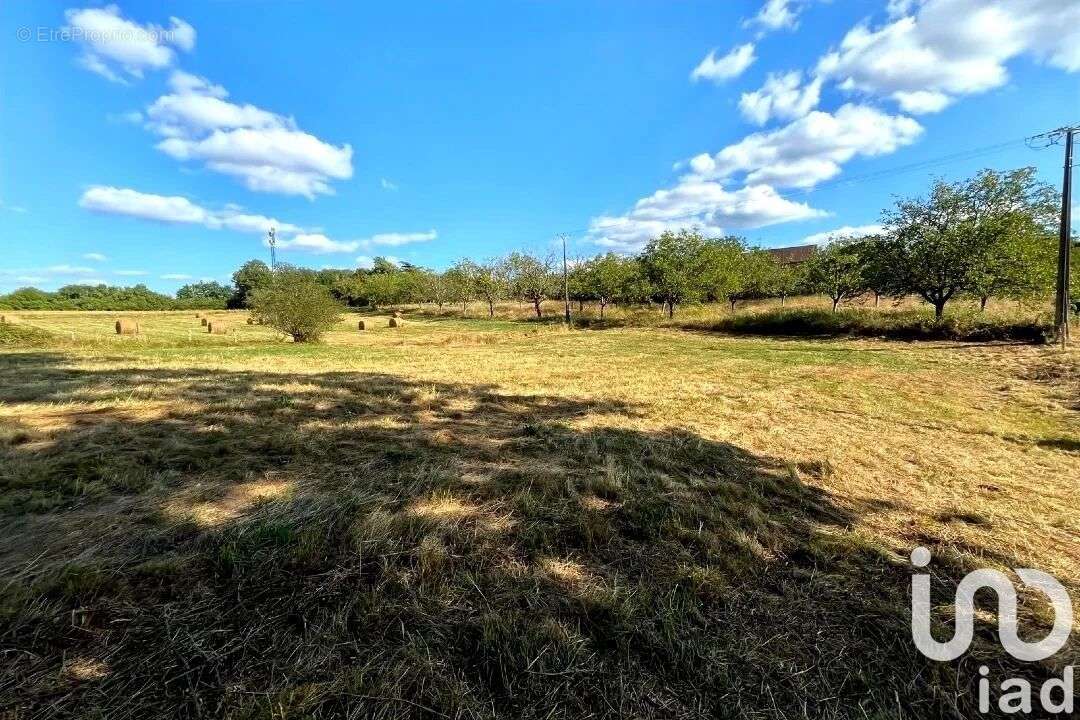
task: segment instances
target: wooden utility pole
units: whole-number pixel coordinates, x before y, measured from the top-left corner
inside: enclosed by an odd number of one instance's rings
[[[1065,154],[1059,244],[1058,268],[1055,304],[1055,321],[1056,331],[1063,349],[1067,346],[1069,338],[1069,322],[1070,282],[1072,175],[1073,149],[1076,127],[1063,128],[1065,136]]]
[[[565,322],[568,326],[571,324],[571,316],[569,292],[568,277],[568,267],[566,249],[566,242],[567,238],[566,234],[561,234],[560,238],[562,242],[563,285]]]

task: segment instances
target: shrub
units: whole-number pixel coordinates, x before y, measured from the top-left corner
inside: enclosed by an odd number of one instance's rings
[[[1049,326],[1037,321],[1006,317],[997,317],[980,314],[954,314],[937,321],[932,314],[923,310],[880,311],[865,309],[848,309],[832,312],[820,309],[800,308],[774,310],[758,313],[749,313],[725,318],[711,325],[711,329],[728,333],[787,336],[858,336],[913,340],[1004,341],[1045,342]]]
[[[340,321],[343,308],[332,296],[329,289],[318,282],[313,273],[293,268],[282,268],[276,270],[268,286],[254,290],[249,301],[254,315],[264,322],[292,337],[295,342],[315,342],[328,330]]]

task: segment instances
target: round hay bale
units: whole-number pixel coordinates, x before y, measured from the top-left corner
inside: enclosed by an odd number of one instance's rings
[[[358,330],[362,331],[367,329],[366,323],[363,319],[358,322]]]
[[[228,334],[229,330],[229,326],[221,321],[212,321],[207,323],[208,333],[211,334]]]
[[[252,319],[254,318],[248,317],[246,321],[247,326],[248,325],[254,325],[256,320]]]
[[[200,313],[195,313],[195,318],[198,319],[202,317],[202,314]]]
[[[128,318],[119,318],[115,324],[115,330],[117,335],[139,335],[139,326],[136,320]]]
[[[206,317],[202,317],[201,320],[201,326],[205,326],[204,327],[208,325],[208,320]]]
[[[403,327],[405,322],[399,318],[391,317],[388,323],[388,327],[394,328]]]

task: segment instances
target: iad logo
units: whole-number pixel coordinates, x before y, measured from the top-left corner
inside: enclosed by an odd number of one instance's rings
[[[1039,642],[1025,642],[1017,636],[1017,596],[1015,588],[1007,576],[996,570],[982,569],[971,572],[961,580],[955,595],[955,628],[952,640],[940,643],[931,636],[930,574],[915,573],[912,579],[912,636],[917,647],[927,658],[944,662],[956,659],[968,650],[973,639],[975,614],[974,595],[980,588],[991,588],[996,594],[998,602],[999,638],[1004,649],[1015,658],[1024,661],[1041,661],[1061,650],[1069,639],[1073,620],[1073,608],[1067,591],[1054,577],[1034,569],[1022,568],[1014,571],[1025,584],[1042,592],[1049,598],[1055,611],[1055,619],[1051,632]],[[1049,679],[1041,688],[1039,698],[1044,710],[1049,713],[1072,713],[1074,705],[1073,682],[1073,666],[1067,666],[1062,679]],[[1002,681],[998,707],[1003,713],[1032,712],[1032,690],[1029,682],[1021,678],[1012,678]],[[982,666],[978,669],[982,677],[979,682],[979,712],[990,712],[989,668]],[[918,546],[911,554],[911,563],[918,568],[925,568],[931,560],[930,550]]]

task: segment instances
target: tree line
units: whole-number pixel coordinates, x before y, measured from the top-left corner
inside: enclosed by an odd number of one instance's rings
[[[875,298],[918,296],[934,307],[936,318],[941,318],[948,303],[958,297],[976,298],[984,309],[990,298],[1034,299],[1050,294],[1054,285],[1058,194],[1053,187],[1036,179],[1034,167],[1007,171],[984,170],[972,178],[956,182],[936,181],[926,195],[898,200],[881,217],[882,232],[867,237],[833,237],[802,263],[789,263],[737,236],[706,237],[694,229],[663,232],[632,257],[611,253],[572,261],[566,280],[571,301],[595,303],[602,319],[608,306],[656,304],[671,318],[680,306],[700,302],[723,302],[733,309],[745,299],[821,294],[831,298],[834,311],[842,301],[870,294]],[[484,302],[491,317],[498,302],[512,300],[529,303],[538,318],[543,316],[545,301],[563,297],[562,265],[552,256],[517,252],[483,262],[464,258],[442,272],[376,258],[371,268],[312,270],[284,268],[322,285],[335,300],[350,307],[376,308],[405,304],[461,305],[463,313],[471,302]],[[216,283],[197,283],[181,288],[174,299],[139,287],[69,286],[48,294],[30,287],[0,298],[0,306],[21,309],[170,309],[176,307],[249,307],[254,291],[271,286],[275,273],[262,261],[252,259],[232,274],[232,288]],[[1080,282],[1073,281],[1074,293],[1080,293]],[[1080,274],[1080,258],[1071,265]]]
[[[956,182],[936,181],[926,196],[899,200],[882,214],[882,232],[871,236],[833,238],[802,263],[791,263],[736,236],[706,237],[694,229],[665,232],[649,241],[638,255],[626,256],[610,253],[573,262],[567,277],[570,300],[597,304],[601,318],[609,304],[657,304],[671,318],[682,305],[699,302],[724,302],[734,310],[741,300],[807,294],[823,294],[831,299],[834,311],[841,302],[866,295],[897,298],[917,295],[931,305],[940,319],[948,303],[958,297],[976,298],[984,309],[990,297],[1024,299],[1046,296],[1054,288],[1058,195],[1051,186],[1036,179],[1034,167],[1008,171],[984,170],[971,179]],[[460,304],[464,310],[470,302],[483,301],[492,317],[497,301],[516,300],[531,304],[537,317],[542,317],[544,301],[563,297],[562,265],[553,257],[517,252],[484,263],[465,258],[439,273],[405,263],[398,266],[378,258],[371,269],[318,271],[313,274],[342,304],[373,308],[411,303]],[[259,261],[251,261],[236,273],[233,306],[244,307],[246,292],[270,282],[271,270]]]

